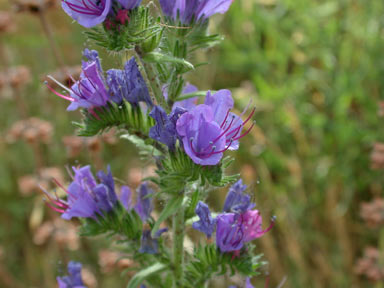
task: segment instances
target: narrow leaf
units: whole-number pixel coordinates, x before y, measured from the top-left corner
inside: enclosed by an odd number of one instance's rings
[[[165,54],[157,52],[151,52],[146,54],[143,58],[146,62],[153,63],[169,63],[178,64],[182,65],[191,70],[195,69],[194,68],[193,64],[192,64],[184,59],[175,57]]]
[[[174,196],[167,204],[160,215],[158,219],[154,225],[151,233],[153,238],[154,237],[155,237],[156,232],[158,231],[161,224],[163,222],[168,218],[174,214],[182,205],[183,201],[184,198],[179,196]]]
[[[133,278],[130,281],[127,286],[127,288],[136,288],[147,278],[156,273],[160,273],[164,271],[167,267],[168,266],[164,264],[158,262],[153,265],[135,274]]]

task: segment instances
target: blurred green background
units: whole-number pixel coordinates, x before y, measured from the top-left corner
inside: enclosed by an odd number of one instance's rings
[[[210,26],[211,31],[225,34],[225,41],[218,47],[197,55],[199,61],[207,60],[211,63],[190,76],[190,82],[202,89],[231,88],[239,110],[252,99],[257,108],[256,118],[257,124],[249,136],[244,138],[239,152],[231,154],[237,159],[232,170],[241,172],[245,182],[249,185],[258,206],[265,216],[277,215],[277,223],[273,230],[256,242],[257,248],[269,262],[270,288],[285,282],[285,287],[383,287],[382,283],[369,281],[355,273],[356,263],[366,246],[377,246],[384,241],[379,228],[369,229],[359,216],[361,203],[382,195],[382,171],[371,169],[370,154],[374,143],[384,141],[378,113],[379,101],[383,98],[384,72],[384,1],[354,0],[236,0],[226,16],[215,16]],[[121,268],[113,264],[117,257],[98,255],[98,249],[110,245],[107,239],[78,239],[74,225],[58,221],[55,213],[44,207],[36,184],[48,185],[52,176],[69,180],[64,166],[91,163],[99,169],[109,162],[115,175],[135,188],[142,177],[151,173],[151,168],[139,160],[135,148],[123,140],[117,143],[113,136],[92,139],[68,138],[75,130],[70,121],[79,119],[79,112],[66,112],[66,101],[49,92],[43,84],[44,76],[58,69],[61,60],[55,58],[42,23],[50,30],[65,65],[72,66],[80,64],[81,51],[85,46],[83,28],[75,23],[58,6],[41,13],[27,11],[11,14],[4,28],[0,30],[0,287],[55,287],[55,277],[71,258],[82,261],[87,269],[89,285],[97,279],[98,287],[123,287],[129,276],[120,277]],[[122,66],[117,57],[102,52],[104,68]],[[213,194],[210,201],[219,210],[226,194],[224,190]],[[0,0],[1,11],[14,11],[16,1]],[[25,79],[9,68],[20,65],[27,67],[31,75],[21,73]],[[256,287],[264,287],[266,275],[254,280]],[[46,121],[30,120],[31,116]],[[119,263],[125,267],[132,263]]]

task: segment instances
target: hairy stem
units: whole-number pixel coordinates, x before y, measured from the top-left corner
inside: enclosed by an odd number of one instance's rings
[[[185,228],[184,217],[184,207],[181,207],[179,211],[173,216],[173,270],[174,278],[173,287],[178,288],[183,287],[183,276],[184,270],[183,272],[184,258],[184,232]]]
[[[140,47],[136,45],[135,50],[135,51],[140,61],[146,75],[142,75],[146,78],[146,81],[151,90],[152,94],[151,96],[156,100],[157,104],[163,107],[164,109],[169,110],[166,104],[165,98],[164,98],[162,89],[160,84],[156,73],[154,68],[152,64],[146,63],[143,59],[144,55]]]

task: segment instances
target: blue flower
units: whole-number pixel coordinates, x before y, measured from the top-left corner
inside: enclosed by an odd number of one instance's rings
[[[149,132],[149,136],[153,139],[168,146],[170,150],[174,150],[176,141],[177,140],[176,123],[179,118],[182,114],[186,112],[183,108],[177,107],[168,115],[167,114],[162,107],[158,106],[154,106],[152,110],[149,115],[153,118],[156,122],[155,126],[151,127]]]
[[[93,27],[105,21],[111,10],[112,4],[112,0],[86,0],[82,1],[72,0],[62,0],[62,7],[65,12],[76,21],[81,25],[87,28]]]
[[[69,95],[61,94],[56,91],[46,83],[48,88],[58,96],[71,102],[66,110],[72,111],[81,108],[88,109],[92,114],[94,108],[106,106],[108,102],[114,102],[118,104],[122,103],[124,99],[134,106],[138,106],[140,102],[145,102],[149,107],[153,106],[146,84],[133,57],[125,63],[124,70],[115,69],[111,69],[106,72],[108,78],[105,78],[97,51],[85,49],[83,54],[87,61],[82,61],[82,72],[79,80],[74,83],[70,88],[66,87],[50,76],[48,77],[56,82],[60,87],[67,91]]]
[[[141,246],[139,250],[140,253],[155,254],[159,253],[158,252],[158,239],[162,234],[163,233],[168,231],[168,228],[164,228],[157,231],[154,238],[152,238],[151,234],[151,230],[144,230],[142,235],[141,242]]]
[[[226,212],[235,212],[242,213],[255,207],[255,203],[251,203],[251,199],[250,195],[242,193],[246,190],[247,186],[242,184],[242,179],[240,179],[234,184],[230,187],[229,191],[225,200],[223,211]]]
[[[133,208],[132,203],[132,194],[131,189],[127,186],[122,186],[121,189],[121,194],[119,199],[122,204],[127,211],[129,211]]]
[[[137,191],[138,193],[138,197],[137,202],[134,208],[136,212],[140,217],[143,222],[145,222],[149,218],[153,208],[152,200],[153,190],[149,188],[147,183],[145,182],[140,185],[140,186]]]
[[[218,13],[223,14],[228,10],[233,1],[234,0],[160,0],[161,7],[164,14],[169,17],[176,21],[179,20],[184,24],[189,24],[192,20],[199,21],[203,21],[207,19],[211,16]]]
[[[241,133],[244,126],[251,118],[255,111],[254,109],[245,121],[242,121],[240,116],[230,112],[234,105],[230,90],[220,90],[212,95],[210,92],[207,93],[204,104],[198,105],[194,107],[184,114],[177,120],[176,129],[182,141],[184,149],[187,155],[192,159],[194,163],[201,165],[217,165],[223,156],[223,153],[228,150],[237,150],[239,147],[239,140],[250,132],[253,126],[253,123],[248,130],[242,134]]]
[[[139,6],[141,2],[141,0],[118,0],[119,3],[126,9],[130,10],[135,8]]]
[[[59,183],[57,183],[67,194],[67,200],[60,199],[43,190],[49,201],[48,205],[55,211],[62,213],[62,218],[68,220],[74,217],[83,218],[88,218],[97,219],[97,217],[109,212],[116,206],[118,200],[115,191],[112,175],[109,166],[108,169],[108,175],[101,171],[97,173],[100,183],[97,182],[90,169],[90,166],[85,166],[78,169],[73,166],[74,175],[74,179],[67,189]]]
[[[192,225],[193,228],[202,232],[205,233],[208,238],[212,238],[211,237],[215,229],[216,223],[216,219],[212,219],[211,213],[207,204],[206,204],[201,201],[200,200],[195,209],[195,213],[199,216],[200,220],[196,222],[195,221]]]
[[[144,79],[140,72],[134,57],[133,57],[128,61],[127,61],[124,67],[124,70],[114,69],[107,71],[107,82],[110,89],[112,100],[117,103],[121,103],[123,99],[127,100],[131,105],[137,106],[141,102],[145,102],[149,107],[153,107],[153,103],[150,97],[148,89]]]
[[[226,252],[240,250],[244,245],[244,244],[262,236],[270,230],[271,230],[275,223],[275,219],[273,217],[271,225],[266,229],[262,229],[262,218],[258,210],[249,210],[242,214],[230,213],[224,213],[217,216],[216,240],[216,244],[222,252]]]
[[[59,286],[59,288],[86,288],[83,283],[81,276],[81,271],[82,267],[81,263],[80,263],[72,261],[68,263],[68,268],[67,266],[69,276],[57,277],[57,281]]]

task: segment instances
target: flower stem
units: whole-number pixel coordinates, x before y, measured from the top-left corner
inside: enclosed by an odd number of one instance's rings
[[[173,286],[174,288],[178,288],[183,287],[183,276],[184,270],[183,272],[184,258],[184,232],[185,228],[184,217],[184,207],[181,207],[179,211],[173,216],[173,273],[174,277]],[[184,196],[179,196],[182,197]]]
[[[145,72],[145,75],[143,75],[146,79],[147,85],[148,83],[152,93],[152,95],[151,96],[156,100],[157,104],[163,107],[164,109],[169,110],[166,104],[165,98],[164,98],[162,89],[158,79],[158,77],[156,73],[152,64],[146,63],[143,59],[144,55],[143,52],[139,46],[136,46],[135,49],[136,54],[137,54],[143,68]]]

